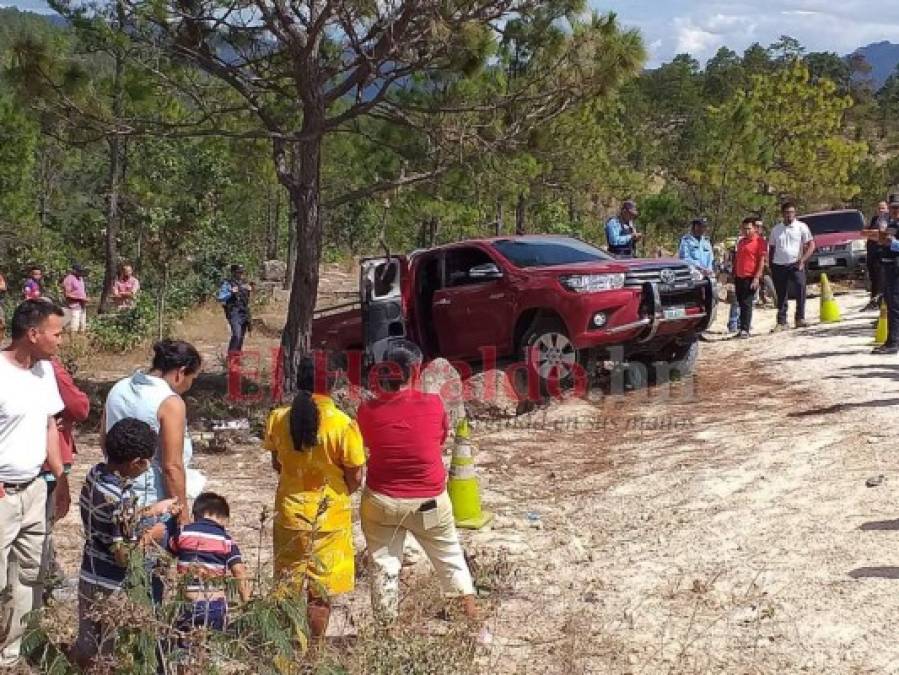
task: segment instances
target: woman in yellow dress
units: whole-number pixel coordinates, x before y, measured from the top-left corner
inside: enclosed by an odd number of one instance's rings
[[[273,530],[275,579],[280,582],[308,588],[310,631],[313,637],[322,637],[326,632],[330,615],[329,597],[354,590],[355,572],[350,495],[359,488],[362,482],[365,454],[361,435],[355,421],[338,409],[330,396],[309,393],[314,389],[314,366],[310,358],[301,363],[298,381],[299,393],[291,405],[274,409],[267,420],[264,447],[272,453],[272,466],[279,474]]]

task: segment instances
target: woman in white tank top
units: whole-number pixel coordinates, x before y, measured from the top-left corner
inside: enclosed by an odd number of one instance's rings
[[[201,357],[192,345],[184,341],[164,340],[153,345],[154,356],[150,371],[138,371],[116,383],[107,397],[101,429],[101,446],[105,438],[105,433],[118,421],[125,418],[137,418],[150,425],[159,435],[159,446],[148,471],[134,481],[134,488],[143,507],[165,498],[177,497],[183,506],[180,517],[185,523],[190,519],[187,507],[187,469],[192,457],[192,443],[187,429],[186,408],[182,395],[190,389],[201,368]]]

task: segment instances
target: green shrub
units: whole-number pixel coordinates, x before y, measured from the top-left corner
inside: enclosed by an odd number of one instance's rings
[[[273,588],[270,580],[260,578],[260,569],[255,580],[256,597],[239,607],[232,607],[229,624],[225,632],[197,629],[185,632],[178,627],[185,607],[184,580],[176,577],[173,559],[160,550],[146,551],[139,545],[131,545],[123,591],[114,593],[92,608],[91,617],[103,624],[106,634],[116,636],[111,655],[98,657],[90,672],[135,675],[154,675],[158,673],[252,673],[286,675],[299,672],[309,644],[306,605],[306,589],[280,585]],[[42,672],[63,675],[77,672],[66,657],[64,644],[72,624],[65,628],[53,611],[59,606],[53,603],[37,611],[31,616],[33,628],[27,634],[23,648],[30,662]],[[133,498],[122,502],[119,524],[124,532],[136,532],[141,515]],[[166,579],[167,593],[158,607],[151,601],[149,563],[155,562],[154,573]],[[269,515],[265,509],[259,517],[260,542]],[[225,589],[232,600],[236,595],[233,579],[229,579]]]
[[[97,316],[90,324],[90,340],[93,347],[100,351],[125,352],[137,347],[155,335],[157,327],[157,317],[155,301],[149,294],[143,293],[139,296],[135,308]]]

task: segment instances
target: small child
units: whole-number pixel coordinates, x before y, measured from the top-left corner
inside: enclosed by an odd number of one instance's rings
[[[245,566],[239,548],[226,531],[230,515],[230,509],[226,498],[211,492],[203,492],[194,501],[192,513],[194,521],[169,536],[167,547],[170,553],[177,558],[177,572],[184,581],[185,596],[189,604],[185,609],[179,622],[179,629],[186,632],[198,627],[221,631],[225,629],[227,621],[227,602],[225,580],[228,575],[236,579],[241,600],[246,603],[250,598],[250,589]]]
[[[79,583],[79,616],[78,635],[72,651],[72,657],[80,667],[85,668],[100,654],[110,654],[114,646],[115,627],[105,625],[95,617],[96,608],[111,594],[123,588],[126,581],[129,545],[137,543],[140,534],[134,525],[140,517],[160,516],[177,510],[175,499],[161,501],[142,510],[136,510],[137,497],[132,486],[133,480],[146,471],[157,447],[158,437],[155,431],[143,421],[127,418],[116,423],[106,436],[106,461],[94,466],[87,475],[80,496],[80,512],[86,539],[83,552]]]

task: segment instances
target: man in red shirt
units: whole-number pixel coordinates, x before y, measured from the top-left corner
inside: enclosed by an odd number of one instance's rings
[[[746,217],[741,224],[741,237],[737,243],[734,264],[735,290],[740,310],[740,330],[737,337],[745,339],[750,337],[753,306],[756,292],[759,288],[764,270],[765,261],[767,254],[767,244],[764,238],[759,235],[754,217]]]
[[[74,436],[74,426],[87,420],[90,410],[90,401],[88,395],[78,388],[72,377],[58,358],[53,358],[51,362],[56,379],[57,387],[65,408],[56,417],[60,452],[65,474],[69,474],[77,452]],[[45,462],[41,475],[47,483],[46,528],[47,534],[44,543],[42,576],[46,580],[50,578],[57,582],[61,581],[64,575],[56,560],[52,534],[52,526],[55,519],[53,495],[57,484],[48,466]]]
[[[406,532],[411,532],[424,550],[440,578],[445,596],[459,599],[464,613],[471,621],[477,618],[473,583],[455,527],[451,503],[446,490],[446,474],[442,457],[442,448],[447,436],[448,422],[442,401],[437,395],[420,392],[413,384],[421,358],[408,347],[397,344],[388,351],[385,364],[380,365],[382,394],[374,400],[363,403],[358,412],[357,421],[370,456],[360,512],[362,528],[376,572],[371,584],[373,608],[381,621],[392,622],[398,613],[399,578]],[[393,373],[384,374],[388,366]]]

